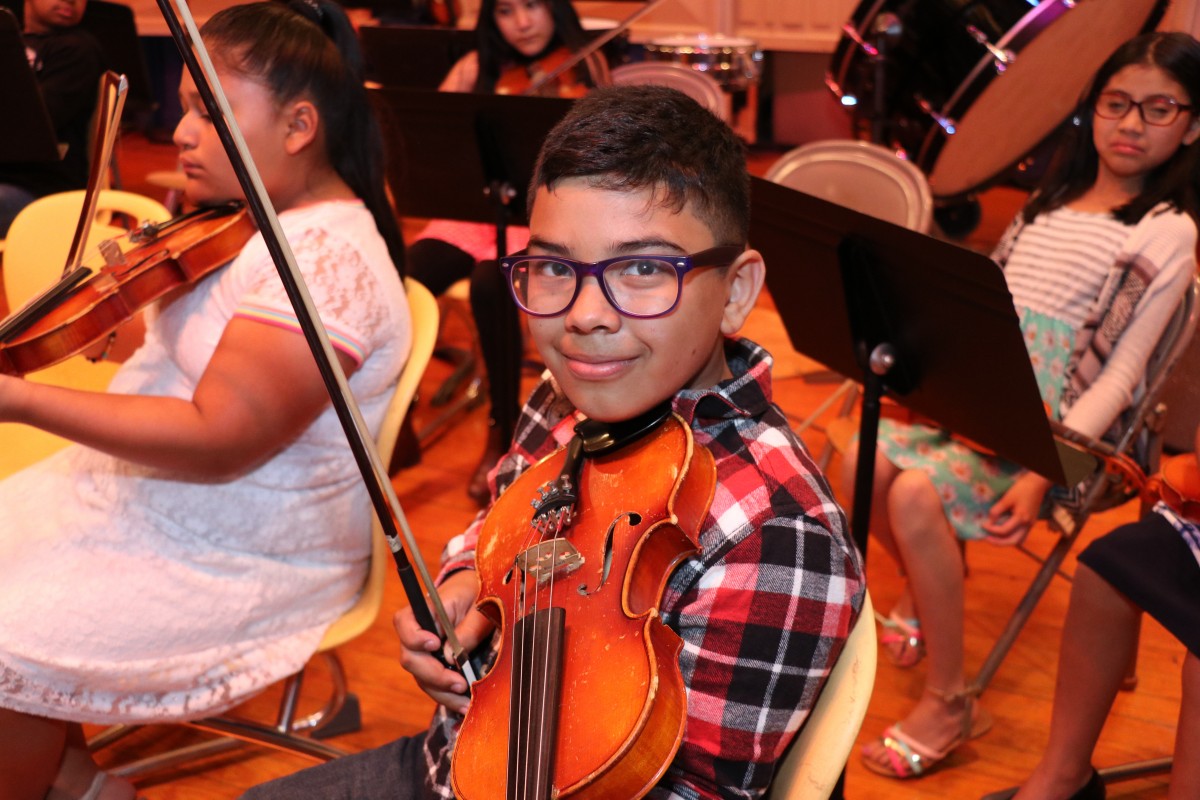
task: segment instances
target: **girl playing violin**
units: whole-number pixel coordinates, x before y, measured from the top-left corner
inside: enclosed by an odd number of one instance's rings
[[[1065,425],[1092,438],[1104,438],[1143,387],[1145,365],[1194,274],[1197,231],[1197,140],[1200,136],[1200,44],[1186,34],[1158,33],[1135,38],[1117,49],[1096,74],[1044,184],[1010,226],[995,253],[1016,304],[1044,402]],[[990,722],[964,691],[963,626],[964,566],[958,540],[986,539],[999,544],[1019,543],[1036,520],[1051,484],[1043,477],[967,448],[939,429],[886,422],[881,429],[875,473],[872,533],[903,568],[909,585],[884,623],[883,650],[900,667],[912,666],[928,651],[929,665],[924,690],[913,710],[863,751],[866,767],[897,779],[920,776],[969,738],[984,733]]]
[[[759,253],[748,248],[749,182],[741,145],[730,128],[683,93],[657,85],[600,88],[578,102],[542,145],[531,193],[529,253],[504,259],[512,293],[529,317],[531,334],[550,373],[526,402],[513,444],[497,468],[495,509],[521,498],[521,477],[571,438],[579,418],[619,424],[666,403],[715,462],[715,496],[699,524],[698,548],[663,579],[660,621],[683,640],[683,650],[665,671],[678,667],[686,692],[684,729],[674,756],[650,766],[644,791],[610,792],[612,799],[762,797],[773,777],[774,767],[807,715],[853,624],[863,597],[860,561],[824,478],[771,399],[770,355],[736,333],[756,303],[766,269]],[[396,615],[403,665],[440,705],[430,731],[256,788],[246,798],[451,798],[450,774],[463,718],[476,712],[460,673],[447,669],[431,655],[442,646],[436,637],[418,628],[409,609]],[[451,540],[444,554],[439,588],[464,647],[501,645],[490,620],[474,609],[484,565],[492,555],[482,514],[465,533]],[[563,706],[598,728],[609,697],[564,697]],[[536,292],[526,274],[556,279],[560,291]],[[504,797],[504,785],[492,785],[487,799]],[[565,658],[572,658],[572,635],[568,628]],[[562,581],[576,594],[579,578]]]
[[[408,272],[438,296],[458,280],[471,277],[471,304],[479,332],[480,346],[487,374],[490,404],[489,434],[484,453],[468,486],[468,494],[482,506],[488,499],[487,475],[511,439],[519,405],[520,369],[523,346],[519,318],[495,266],[496,252],[495,228],[490,225],[436,220],[426,227],[409,248]],[[536,77],[541,63],[558,58],[585,45],[586,36],[570,0],[483,0],[476,25],[477,49],[463,56],[448,73],[439,89],[452,92],[518,93]],[[610,83],[604,55],[597,50],[560,78],[547,84],[539,93],[578,97],[590,87]],[[527,228],[508,227],[508,252],[522,249],[527,238]]]
[[[123,800],[135,794],[129,782],[100,773],[86,752],[79,723],[141,722],[199,717],[222,711],[305,664],[327,626],[355,600],[369,559],[369,508],[364,488],[311,354],[261,237],[255,234],[229,263],[148,315],[144,341],[117,374],[108,394],[83,393],[0,376],[0,421],[30,424],[79,443],[0,483],[0,619],[0,796],[16,800],[50,797]],[[341,9],[326,0],[235,6],[214,16],[202,31],[231,106],[369,425],[377,429],[406,357],[411,333],[401,279],[402,243],[382,186],[382,140],[365,94],[354,33]],[[179,90],[185,113],[175,132],[191,201],[201,205],[239,199],[243,194],[193,82],[185,77]]]

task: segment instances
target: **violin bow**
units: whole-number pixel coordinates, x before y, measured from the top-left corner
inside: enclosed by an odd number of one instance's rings
[[[264,239],[318,367],[385,534],[402,583],[418,623],[424,629],[443,638],[470,685],[476,678],[417,546],[410,527],[359,408],[348,387],[348,383],[283,232],[276,213],[240,131],[186,0],[156,0],[239,180],[250,211]],[[427,605],[421,583],[428,588],[428,597],[441,628],[440,632]],[[422,582],[413,571],[414,565]]]
[[[89,177],[82,210],[63,272],[63,277],[75,270],[80,266],[94,216],[102,181],[108,170],[128,88],[128,79],[124,76],[108,70],[101,76]]]

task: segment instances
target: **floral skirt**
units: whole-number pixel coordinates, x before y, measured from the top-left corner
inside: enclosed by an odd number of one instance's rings
[[[980,526],[992,504],[1004,494],[1022,471],[1021,467],[1007,460],[977,452],[951,437],[948,431],[921,424],[911,424],[885,419],[880,422],[877,449],[888,461],[902,470],[919,469],[928,474],[939,493],[945,514],[960,540],[978,540],[987,536]],[[1021,310],[1019,315],[1031,361],[1043,401],[1052,409],[1057,409],[1064,383],[1065,370],[1074,337],[1074,330],[1065,322],[1027,310]]]

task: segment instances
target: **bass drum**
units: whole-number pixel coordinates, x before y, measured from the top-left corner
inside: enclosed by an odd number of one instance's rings
[[[901,150],[928,175],[933,193],[940,198],[958,198],[984,186],[1024,157],[1063,122],[1074,109],[1091,76],[1120,43],[1156,25],[1166,8],[1165,0],[903,0],[865,0],[845,26],[831,63],[826,82],[861,125],[882,121],[882,142]]]

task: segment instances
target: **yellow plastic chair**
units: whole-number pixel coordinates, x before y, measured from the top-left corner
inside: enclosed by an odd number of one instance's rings
[[[5,295],[12,313],[57,281],[67,260],[77,221],[82,213],[84,191],[73,191],[42,197],[23,209],[14,221],[5,240],[3,274]],[[137,194],[113,190],[102,190],[97,201],[96,219],[90,231],[85,253],[91,252],[104,239],[122,239],[128,231],[112,224],[114,215],[123,215],[137,221],[165,221],[171,216],[160,203]],[[30,427],[4,423],[0,427],[0,476],[10,474],[46,457],[67,444],[63,439]],[[29,380],[55,385],[97,391],[105,391],[118,365],[106,362],[92,364],[80,355],[30,375]]]
[[[823,800],[830,796],[846,764],[866,714],[875,679],[877,653],[873,606],[867,593],[857,621],[808,718],[780,762],[767,796],[769,800]]]
[[[376,518],[372,523],[372,558],[362,591],[354,605],[329,627],[309,663],[318,658],[325,662],[332,680],[332,690],[323,707],[312,715],[296,719],[306,667],[286,679],[276,722],[270,725],[232,716],[213,717],[179,724],[220,737],[122,765],[109,771],[122,776],[133,776],[166,769],[232,749],[249,742],[323,761],[339,757],[345,753],[312,737],[356,730],[362,725],[356,696],[348,691],[345,671],[335,650],[368,630],[375,622],[382,607],[385,583],[394,561],[380,522]],[[412,322],[412,347],[375,442],[382,463],[388,465],[402,424],[433,351],[439,324],[438,302],[424,286],[412,279],[404,280]],[[89,748],[96,751],[133,731],[137,726],[118,725],[110,727],[89,741]]]

